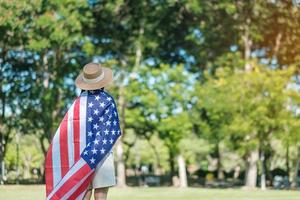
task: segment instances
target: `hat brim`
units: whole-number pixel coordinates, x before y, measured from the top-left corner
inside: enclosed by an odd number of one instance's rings
[[[104,73],[104,78],[97,82],[93,83],[88,83],[83,80],[83,73],[80,73],[77,77],[75,81],[75,83],[76,87],[77,87],[84,90],[92,90],[101,89],[101,88],[106,86],[112,82],[113,80],[113,74],[111,69],[104,67],[102,67],[102,69]]]

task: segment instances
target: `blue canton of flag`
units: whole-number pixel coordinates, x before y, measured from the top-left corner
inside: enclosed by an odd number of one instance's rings
[[[97,164],[102,161],[106,157],[121,134],[117,109],[114,99],[108,93],[103,90],[96,90],[92,91],[88,91],[87,104],[87,113],[86,117],[87,123],[86,122],[87,136],[86,141],[87,145],[83,152],[81,153],[81,157],[87,162],[91,169],[96,168]]]

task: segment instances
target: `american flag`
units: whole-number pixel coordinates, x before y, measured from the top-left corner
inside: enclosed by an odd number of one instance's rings
[[[103,90],[83,91],[80,96],[75,100],[69,109],[56,132],[50,145],[46,158],[45,170],[46,176],[46,200],[64,200],[83,199],[86,191],[93,177],[94,172],[97,165],[101,165],[105,160],[111,151],[113,146],[121,135],[118,114],[115,101],[112,96]]]

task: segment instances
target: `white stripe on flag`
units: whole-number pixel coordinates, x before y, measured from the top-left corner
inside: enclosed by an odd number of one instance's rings
[[[87,92],[84,93],[86,94],[82,94],[82,96],[80,98],[80,154],[83,151],[86,146],[86,121],[87,103]]]
[[[61,170],[60,165],[61,167],[60,146],[60,142],[59,138],[60,134],[60,127],[59,127],[53,139],[52,145],[53,143],[52,150],[52,158],[53,176],[53,189],[56,186],[61,179]]]
[[[74,163],[74,136],[73,119],[74,111],[74,107],[75,101],[69,109],[68,114],[68,152],[69,164],[69,168],[71,168]]]
[[[56,185],[49,195],[48,194],[47,200],[50,200],[55,193],[61,188],[59,187],[62,187],[65,182],[74,174],[83,166],[84,166],[85,163],[86,165],[86,161],[82,158],[80,158],[75,164],[62,179],[58,184],[59,185]]]

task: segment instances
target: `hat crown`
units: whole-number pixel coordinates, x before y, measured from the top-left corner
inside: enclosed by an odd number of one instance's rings
[[[84,66],[82,71],[77,77],[75,81],[75,85],[79,88],[85,90],[93,90],[102,88],[107,85],[113,81],[113,74],[111,69],[103,66],[101,64],[95,63],[89,63]]]
[[[101,68],[100,64],[96,63],[89,63],[85,65],[83,69],[83,77],[86,79],[94,79],[98,77],[102,74],[102,66]]]

